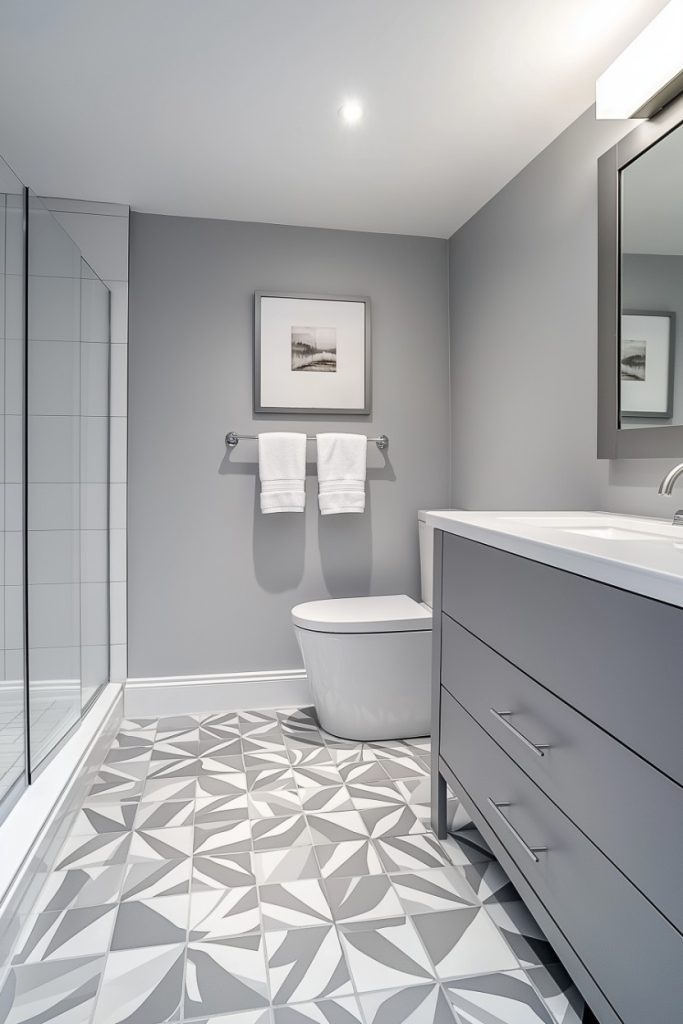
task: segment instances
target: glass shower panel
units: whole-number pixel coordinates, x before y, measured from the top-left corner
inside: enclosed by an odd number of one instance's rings
[[[0,158],[0,528],[3,534],[0,549],[0,820],[26,782],[26,755],[23,552],[24,314],[24,224],[25,218],[23,185]]]
[[[81,654],[82,706],[86,706],[109,677],[109,486],[110,310],[110,292],[85,261],[81,260],[81,574],[82,593],[81,610],[82,644]]]
[[[34,770],[79,718],[81,711],[81,559],[80,517],[81,419],[81,259],[80,250],[32,191],[29,195],[28,241],[28,395],[27,418],[28,446],[27,544],[28,558],[28,603],[30,763]]]

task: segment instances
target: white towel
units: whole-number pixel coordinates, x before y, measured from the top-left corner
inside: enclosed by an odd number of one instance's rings
[[[345,513],[360,513],[365,511],[365,489],[367,450],[367,436],[359,434],[346,434],[326,433],[317,435],[317,452],[319,487],[319,508],[322,515]]]
[[[270,432],[258,434],[259,470],[261,485],[260,505],[262,513],[267,514],[281,512],[303,512],[305,504],[306,435],[299,433]]]

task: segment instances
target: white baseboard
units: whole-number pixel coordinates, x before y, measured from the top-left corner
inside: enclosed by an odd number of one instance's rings
[[[21,794],[0,827],[0,964],[4,964],[8,953],[67,834],[117,731],[122,715],[122,685],[110,684],[103,688],[88,712],[51,759],[49,766]]]
[[[211,675],[129,678],[125,686],[124,704],[126,718],[155,717],[182,714],[305,706],[311,703],[310,691],[305,670],[268,671]]]

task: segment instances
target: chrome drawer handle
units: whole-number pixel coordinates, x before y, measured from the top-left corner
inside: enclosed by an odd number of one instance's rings
[[[526,854],[536,863],[540,862],[537,854],[547,852],[547,847],[537,847],[533,848],[528,845],[517,830],[503,813],[501,808],[511,806],[510,802],[496,802],[491,797],[487,797],[487,802],[521,846]]]
[[[535,744],[530,740],[510,722],[506,718],[515,712],[500,712],[490,707],[490,711],[494,718],[503,725],[530,750],[539,757],[545,757],[545,751],[550,748],[548,744]]]

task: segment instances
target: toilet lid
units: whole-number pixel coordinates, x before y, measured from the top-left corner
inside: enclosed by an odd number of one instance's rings
[[[387,595],[387,596],[333,599],[310,602],[295,606],[292,610],[292,618],[295,625],[308,630],[330,633],[360,633],[416,631],[430,630],[432,626],[432,611],[405,595]]]

